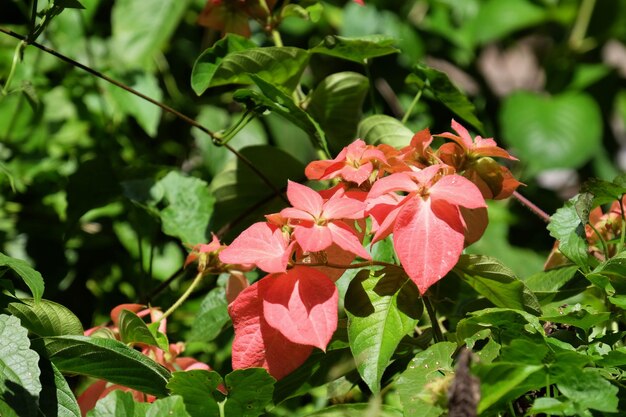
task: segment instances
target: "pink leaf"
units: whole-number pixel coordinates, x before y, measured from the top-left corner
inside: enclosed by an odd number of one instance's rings
[[[327,220],[336,219],[356,219],[364,217],[365,203],[348,197],[342,196],[340,197],[335,194],[324,204],[323,213],[323,218]]]
[[[272,284],[265,293],[263,299],[263,314],[269,325],[280,332],[292,342],[300,344],[314,346],[324,350],[329,342],[337,326],[338,291],[334,284],[326,275],[312,268],[298,266],[284,274],[280,274],[278,279],[272,280]]]
[[[323,201],[322,197],[314,190],[308,187],[293,181],[288,181],[287,196],[290,203],[296,208],[307,212],[316,217],[320,215],[322,211]]]
[[[421,294],[425,293],[429,287],[439,280],[454,267],[463,249],[464,238],[462,225],[457,208],[443,201],[434,202],[429,199],[424,200],[420,197],[415,197],[405,204],[396,219],[394,230],[394,245],[400,261],[408,275],[417,285]]]
[[[368,195],[368,199],[375,198],[388,193],[396,191],[414,191],[419,187],[408,174],[404,172],[399,172],[380,179],[374,183]]]
[[[280,279],[280,274],[272,274],[242,291],[234,302],[229,305],[228,309],[233,322],[235,333],[232,350],[232,363],[233,369],[238,369],[254,367],[264,367],[275,379],[280,379],[299,367],[311,354],[313,347],[294,343],[290,341],[279,332],[268,324],[263,316],[263,297],[268,287],[272,286],[273,281]]]
[[[328,228],[332,234],[332,241],[342,248],[359,256],[364,259],[371,259],[370,255],[364,248],[361,241],[357,236],[355,232],[344,223],[339,221],[328,224]]]
[[[328,227],[311,223],[306,225],[295,225],[293,234],[297,242],[304,251],[313,252],[321,251],[329,247],[332,243],[332,236]]]
[[[481,192],[470,180],[458,175],[454,174],[444,176],[429,189],[432,200],[444,200],[453,205],[465,207],[471,209],[487,207]]]
[[[232,243],[232,244],[219,253],[219,258],[223,263],[232,264],[255,264],[260,268],[268,273],[281,272],[285,272],[287,266],[293,245],[288,243],[288,241],[282,234],[281,230],[262,222],[254,224],[240,234]]]

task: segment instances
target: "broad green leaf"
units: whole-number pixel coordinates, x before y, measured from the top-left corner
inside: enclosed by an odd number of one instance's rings
[[[624,194],[626,194],[626,184],[617,184],[614,182],[605,181],[597,178],[592,178],[583,184],[581,191],[592,194],[594,198],[594,206],[607,204],[621,199]],[[617,179],[619,182],[619,176]]]
[[[543,365],[529,365],[513,363],[495,362],[491,364],[478,367],[478,373],[481,383],[481,398],[478,407],[479,414],[509,395],[512,391],[515,393],[519,391],[518,395],[530,389],[537,388],[533,381],[527,388],[523,383],[534,373],[542,370]],[[541,383],[545,383],[545,378],[543,378]],[[515,397],[515,394],[510,395]]]
[[[163,232],[168,235],[179,238],[183,243],[192,244],[203,243],[207,241],[207,229],[212,215],[215,199],[209,190],[206,182],[194,177],[187,177],[173,170],[158,182],[163,187],[164,195],[167,205],[160,213]]]
[[[150,64],[154,54],[158,52],[170,38],[188,7],[188,0],[146,0],[139,2],[132,0],[120,0],[115,2],[111,13],[112,35],[111,41],[112,55],[116,60],[116,64],[125,67],[144,68]]]
[[[20,277],[28,287],[36,302],[39,302],[44,291],[44,281],[40,273],[35,270],[26,262],[22,260],[13,258],[0,253],[0,273],[1,275],[6,268],[10,269]]]
[[[397,391],[404,409],[404,415],[408,417],[436,417],[442,415],[445,410],[439,405],[441,400],[431,388],[437,380],[450,376],[453,372],[452,361],[452,355],[458,346],[454,343],[448,342],[440,342],[419,353],[410,361],[407,369],[401,374],[396,383]]]
[[[220,333],[225,324],[231,320],[228,314],[226,298],[224,289],[220,287],[212,290],[207,294],[203,300],[192,324],[190,335],[188,341],[198,341],[209,342],[216,338]]]
[[[332,56],[364,64],[366,60],[400,52],[393,45],[395,40],[391,37],[380,35],[373,35],[357,37],[346,37],[331,35],[327,35],[321,43],[310,50],[310,52]]]
[[[116,108],[120,110],[123,115],[131,115],[148,135],[154,138],[156,136],[162,113],[161,108],[147,101],[116,86],[106,83],[106,88]],[[120,81],[140,92],[158,101],[162,101],[163,94],[156,76],[152,74],[144,72],[129,72],[116,77]]]
[[[568,372],[561,375],[557,383],[557,387],[562,394],[574,402],[584,407],[609,413],[614,413],[618,411],[618,387],[613,385],[607,380],[601,376],[599,372],[595,369],[584,369],[579,372]]]
[[[56,367],[45,358],[41,358],[40,362],[42,389],[39,401],[39,407],[45,416],[68,417],[80,417],[81,413],[76,399],[66,379]]]
[[[542,320],[557,323],[561,323],[577,327],[587,331],[594,326],[609,320],[611,313],[607,312],[599,312],[590,307],[583,307],[578,304],[565,306],[559,311],[560,315],[542,317]]]
[[[124,309],[119,313],[119,328],[120,338],[123,343],[129,344],[142,343],[147,345],[156,346],[158,345],[156,338],[143,320],[134,313]]]
[[[174,372],[167,386],[172,395],[178,395],[182,397],[187,411],[191,417],[205,417],[220,416],[218,404],[214,396],[214,392],[223,380],[215,371],[197,370],[183,371]]]
[[[553,292],[557,291],[562,287],[573,279],[578,271],[578,267],[574,265],[551,269],[547,271],[539,272],[527,278],[524,282],[528,288],[534,292]]]
[[[415,84],[421,89],[425,89],[431,92],[435,99],[439,101],[454,113],[462,118],[469,123],[482,134],[484,129],[482,124],[475,115],[475,107],[463,93],[456,87],[445,73],[430,67],[419,64],[413,67],[413,72],[407,78],[406,83]]]
[[[503,308],[484,308],[486,309],[476,311],[469,313],[467,318],[463,319],[458,323],[456,335],[458,340],[462,341],[480,331],[484,329],[493,329],[494,333],[498,335],[498,342],[504,344],[523,335],[530,337],[541,338],[544,334],[544,330],[537,317],[523,311]]]
[[[268,374],[266,370],[261,368],[238,369],[225,376],[226,388],[229,394],[224,407],[225,417],[256,417],[264,413],[265,407],[272,403],[272,397],[276,380]]]
[[[498,0],[489,0],[480,5],[477,16],[470,24],[473,34],[475,44],[481,44],[500,39],[518,30],[534,26],[545,21],[548,16],[547,10],[526,0],[509,0],[505,2]]]
[[[538,414],[557,415],[575,415],[576,410],[571,400],[568,400],[563,397],[552,398],[550,397],[544,397],[542,398],[537,398],[529,411],[532,415]]]
[[[398,120],[389,116],[383,115],[372,115],[362,120],[358,126],[357,137],[362,139],[367,143],[372,145],[385,144],[392,146],[396,148],[400,148],[409,145],[414,133]]]
[[[502,137],[509,146],[513,148],[516,156],[526,163],[532,175],[547,169],[564,168],[578,168],[594,157],[601,145],[602,133],[602,116],[599,107],[591,97],[583,93],[572,92],[549,97],[526,92],[518,92],[506,98],[500,112],[500,119],[502,127]]]
[[[257,219],[264,214],[278,211],[285,206],[284,201],[274,194],[273,190],[268,187],[249,166],[237,160],[237,163],[232,165],[214,178],[209,188],[216,199],[214,221],[218,228],[241,215],[250,214],[245,218],[250,220],[237,227],[242,227]],[[241,153],[261,171],[277,189],[284,189],[288,179],[300,178],[304,170],[304,165],[283,151],[272,146],[252,146],[241,149]],[[249,210],[265,200],[267,204],[251,212]],[[280,160],[280,164],[275,163]]]
[[[132,393],[119,390],[114,390],[105,397],[99,400],[94,408],[87,415],[87,417],[145,417],[150,405],[149,403],[143,402],[135,402]]]
[[[8,404],[0,398],[0,415],[3,417],[20,417],[14,409]]]
[[[60,336],[44,338],[45,352],[51,361],[61,372],[84,375],[106,380],[115,384],[123,385],[136,390],[160,397],[167,395],[166,385],[171,373],[165,368],[148,357],[118,341],[108,339],[94,338],[82,336]]]
[[[316,121],[308,113],[303,110],[294,102],[292,98],[273,85],[258,77],[251,75],[250,77],[255,83],[261,91],[250,90],[244,89],[236,91],[233,96],[234,100],[243,104],[249,111],[253,111],[258,114],[262,114],[267,110],[274,112],[290,121],[303,130],[308,133],[314,146],[325,151],[329,154],[326,138],[324,131]]]
[[[82,335],[84,331],[80,320],[67,308],[52,301],[43,299],[39,302],[29,299],[21,299],[20,302],[11,303],[7,308],[9,312],[20,319],[22,326],[26,328],[31,332],[41,337],[71,335]]]
[[[217,56],[212,48],[206,51],[197,60],[192,71],[192,86],[195,92],[199,95],[211,87],[232,84],[250,84],[254,82],[249,75],[253,74],[277,87],[291,92],[298,83],[302,73],[308,62],[310,56],[308,51],[294,47],[262,47],[248,48],[239,41],[238,46],[246,49],[231,51],[223,57]],[[231,44],[227,42],[228,48]],[[220,49],[218,53],[224,50]]]
[[[498,307],[517,309],[540,315],[541,309],[538,300],[522,281],[518,279],[512,271],[493,258],[479,255],[462,255],[453,270],[456,274],[478,292]]]
[[[195,93],[199,95],[203,93],[211,84],[212,79],[224,58],[232,53],[243,51],[249,49],[254,48],[258,45],[244,37],[235,34],[229,33],[221,39],[216,42],[213,46],[205,50],[196,60],[192,70],[191,81],[191,85]]]
[[[345,307],[348,318],[348,333],[351,349],[360,375],[374,393],[379,392],[382,376],[402,338],[413,330],[422,313],[422,305],[417,287],[404,273],[396,269],[388,269],[372,272],[366,270],[360,271],[351,282],[345,297]]]
[[[559,241],[559,249],[561,253],[582,268],[588,268],[587,263],[587,244],[585,234],[585,222],[581,221],[579,214],[580,210],[577,210],[577,205],[581,202],[587,201],[584,196],[578,195],[571,199],[561,208],[557,210],[555,214],[551,216],[551,221],[547,228],[550,232],[550,235]]]
[[[181,396],[170,396],[168,397],[159,399],[150,405],[145,415],[147,417],[192,417],[186,410],[185,404]]]
[[[343,404],[333,405],[317,411],[311,414],[307,414],[306,417],[362,417],[366,416],[389,417],[402,417],[403,415],[402,411],[394,407],[387,405],[373,403],[363,403]]]
[[[20,326],[20,322],[16,317],[0,314],[0,399],[5,402],[21,416],[37,416],[37,402],[42,386],[39,379],[40,371],[38,364],[39,356],[34,350],[30,349],[30,341],[27,335],[27,331],[24,327]]]
[[[329,75],[313,91],[307,110],[319,124],[326,133],[330,149],[333,154],[339,153],[342,148],[355,140],[358,122],[361,118],[363,102],[368,93],[369,82],[366,76],[353,72],[340,72]]]

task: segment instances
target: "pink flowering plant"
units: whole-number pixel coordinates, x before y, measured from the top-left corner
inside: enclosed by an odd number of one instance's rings
[[[576,18],[574,2],[482,1],[461,11],[442,1],[209,0],[200,2],[115,0],[112,5],[76,0],[33,1],[4,4],[0,37],[18,44],[0,43],[0,170],[0,416],[354,417],[599,416],[624,414],[626,404],[626,177],[607,161],[614,155],[599,150],[603,121],[623,137],[624,92],[613,92],[610,123],[602,118],[589,93],[620,73],[618,40],[594,51],[605,32],[583,39],[596,2],[583,0]],[[570,40],[550,57],[560,69],[544,87],[539,69],[531,81],[515,79],[517,49],[500,54],[500,47],[522,48],[526,58],[551,44],[540,37],[519,39],[532,22],[548,33],[563,24]],[[584,56],[586,65],[564,77],[564,64]],[[548,199],[540,193],[559,179],[563,184]],[[444,59],[429,57],[443,45],[451,49]],[[602,54],[603,63],[586,62]],[[604,179],[584,178],[591,171]]]

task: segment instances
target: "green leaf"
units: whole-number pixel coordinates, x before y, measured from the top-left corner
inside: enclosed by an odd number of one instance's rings
[[[74,395],[65,378],[55,366],[45,358],[41,358],[40,362],[42,389],[39,402],[39,407],[45,416],[66,417],[81,417],[80,408]]]
[[[233,96],[234,100],[244,104],[249,111],[252,111],[260,115],[269,110],[276,113],[290,121],[303,130],[308,133],[314,146],[325,151],[329,154],[326,138],[324,131],[317,122],[308,113],[303,110],[294,102],[292,98],[273,85],[254,75],[249,76],[254,81],[261,91],[260,93],[257,91],[244,89],[236,91]]]
[[[444,412],[436,392],[433,392],[429,386],[435,385],[435,381],[446,377],[453,373],[452,356],[458,346],[454,343],[448,342],[440,342],[419,353],[411,360],[407,369],[401,374],[396,383],[397,391],[404,409],[404,416],[438,417]]]
[[[527,278],[524,282],[528,288],[534,292],[554,292],[558,290],[574,278],[578,270],[577,266],[572,265],[552,269],[545,271],[539,272]]]
[[[143,320],[131,311],[124,309],[119,313],[119,328],[120,338],[123,343],[130,344],[141,343],[153,346],[158,346],[156,338]]]
[[[583,93],[573,92],[549,97],[526,92],[520,92],[507,97],[500,111],[500,117],[503,138],[508,145],[514,149],[515,155],[527,164],[532,175],[547,169],[564,168],[579,168],[595,156],[601,145],[602,133],[602,117],[600,109],[593,98]]]
[[[317,411],[311,414],[307,414],[306,417],[361,417],[366,416],[389,417],[402,417],[403,415],[402,411],[389,405],[378,404],[373,402],[371,403],[358,403],[333,405]]]
[[[57,336],[43,339],[45,344],[45,352],[53,364],[62,372],[89,376],[125,386],[152,395],[160,397],[167,395],[166,385],[171,373],[165,368],[148,357],[118,341],[107,339],[93,338],[82,336]]]
[[[191,370],[189,371],[181,371],[172,373],[172,377],[167,385],[172,395],[178,395],[182,397],[187,411],[191,417],[220,417],[219,406],[213,394],[222,381],[220,375],[213,371],[199,370]]]
[[[575,415],[576,410],[572,402],[562,397],[552,398],[547,398],[537,398],[534,402],[529,412],[532,415],[538,414],[557,415]]]
[[[498,307],[517,309],[536,314],[541,314],[541,309],[538,301],[534,295],[523,282],[518,279],[512,271],[493,258],[479,255],[462,255],[453,270],[456,274],[478,292]]]
[[[474,20],[470,23],[475,43],[482,44],[500,39],[518,30],[534,26],[545,21],[548,16],[546,10],[526,0],[508,0],[506,3],[499,0],[488,0],[482,4],[478,9],[478,13]]]
[[[497,362],[479,367],[477,372],[481,382],[481,398],[478,407],[479,414],[509,395],[513,396],[517,395],[509,393],[520,391],[524,392],[529,390],[521,384],[535,372],[542,371],[543,365],[529,365],[510,363]],[[532,384],[530,388],[535,387]]]
[[[584,224],[579,215],[581,210],[576,207],[589,200],[583,195],[577,195],[571,199],[561,208],[557,210],[555,214],[551,216],[550,224],[547,227],[550,232],[550,235],[559,241],[559,248],[560,252],[577,265],[584,268],[588,268],[587,261],[588,256],[587,251],[587,245]]]
[[[392,146],[396,148],[400,148],[408,146],[413,136],[413,132],[402,124],[399,120],[386,115],[372,115],[362,120],[358,126],[357,137],[362,139],[367,143],[372,145],[385,144]]]
[[[192,324],[190,335],[188,341],[196,341],[209,342],[215,339],[220,333],[223,327],[231,320],[227,310],[227,303],[224,289],[220,287],[212,290],[207,294],[203,300]]]
[[[15,302],[8,305],[8,311],[15,316],[20,319],[22,326],[26,328],[31,332],[41,337],[52,336],[75,335],[82,335],[84,332],[81,322],[69,309],[52,301],[43,299],[39,302],[29,299],[21,299],[20,302]]]
[[[211,87],[232,84],[252,84],[251,73],[280,88],[284,88],[287,91],[292,91],[299,82],[301,75],[308,63],[309,55],[308,51],[294,47],[250,47],[250,42],[243,41],[239,36],[231,39],[224,39],[218,44],[202,53],[195,62],[191,79],[192,87],[198,96]]]
[[[39,302],[44,291],[44,281],[40,273],[35,270],[26,262],[22,260],[9,257],[0,252],[0,274],[7,268],[15,272],[24,282],[30,290],[36,302]]]
[[[594,198],[594,206],[603,205],[614,201],[621,200],[622,196],[626,193],[626,184],[617,184],[614,182],[605,181],[600,179],[592,178],[583,184],[580,191],[592,194]]]
[[[192,417],[186,410],[185,404],[181,396],[170,396],[170,397],[159,399],[150,405],[145,416],[148,417]]]
[[[77,9],[85,9],[85,7],[77,0],[55,0],[53,1],[54,5],[64,8]]]
[[[424,88],[431,92],[435,99],[439,101],[454,113],[469,123],[482,134],[484,129],[482,124],[475,115],[475,107],[463,93],[456,87],[445,73],[423,65],[419,64],[413,67],[413,73],[408,76],[406,82],[412,84],[416,84],[420,89]]]
[[[413,330],[422,313],[422,305],[417,287],[413,283],[404,273],[394,269],[387,268],[380,271],[371,272],[367,270],[360,271],[350,283],[345,298],[345,307],[348,318],[348,333],[351,349],[360,375],[374,393],[379,393],[382,376],[402,338]]]
[[[170,38],[188,8],[188,0],[146,0],[139,2],[132,0],[120,0],[115,2],[111,13],[112,33],[111,43],[112,53],[116,60],[116,66],[142,68],[150,65],[154,54],[158,52]]]
[[[0,416],[5,417],[20,417],[14,409],[8,404],[0,398]]]
[[[458,323],[456,332],[457,340],[462,341],[470,337],[484,329],[492,329],[494,333],[499,336],[498,342],[504,344],[522,336],[535,337],[543,337],[544,333],[543,327],[537,317],[523,311],[501,308],[485,308],[485,309],[468,313],[469,317],[463,319]]]
[[[146,133],[153,138],[156,136],[162,113],[161,108],[147,101],[116,86],[107,83],[105,86],[116,107],[125,115],[127,114],[133,116],[137,122]],[[122,82],[140,92],[158,101],[162,100],[163,94],[156,76],[149,73],[133,71],[119,75],[117,79]]]
[[[340,72],[329,75],[313,91],[307,110],[319,124],[326,133],[330,149],[333,154],[337,153],[345,146],[354,141],[358,124],[362,114],[362,106],[369,89],[369,82],[366,76],[353,72]]]
[[[557,383],[557,387],[563,395],[583,407],[610,413],[614,413],[618,411],[618,388],[602,377],[596,369],[583,369],[582,371],[576,372],[568,372],[561,375]]]
[[[582,329],[587,332],[591,328],[610,319],[611,312],[599,312],[590,307],[583,307],[579,304],[568,305],[559,310],[559,315],[544,317],[541,320],[571,325]]]
[[[16,317],[0,314],[0,398],[16,411],[21,416],[37,416],[37,403],[42,387],[39,377],[40,371],[38,364],[39,356],[34,350],[30,349],[30,341],[27,335],[27,331]]]
[[[145,402],[135,402],[132,393],[119,390],[114,390],[105,397],[105,398],[98,400],[95,407],[87,415],[87,417],[144,417],[151,405]]]
[[[236,370],[225,376],[225,384],[229,395],[224,407],[225,417],[256,417],[264,413],[265,407],[272,403],[272,397],[276,380],[268,374],[266,370],[261,368],[249,368]]]
[[[401,52],[393,46],[395,40],[391,37],[380,35],[373,35],[358,37],[346,37],[331,35],[327,35],[321,43],[310,50],[310,52],[332,56],[359,63],[364,63],[369,59],[396,53]]]
[[[207,241],[207,229],[212,215],[215,199],[209,190],[206,182],[194,177],[187,177],[173,170],[157,183],[164,189],[164,197],[168,204],[160,213],[163,232],[168,235],[179,238],[183,242],[189,244],[203,243]]]

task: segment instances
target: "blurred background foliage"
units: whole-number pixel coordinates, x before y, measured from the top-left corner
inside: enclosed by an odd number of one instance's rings
[[[216,147],[209,136],[147,102],[30,46],[6,86],[18,40],[0,33],[0,82],[5,89],[0,97],[0,252],[30,261],[46,280],[46,298],[62,303],[78,315],[86,326],[106,321],[109,309],[122,302],[143,301],[167,308],[174,301],[192,273],[181,271],[188,245],[210,240],[211,230],[227,241],[262,215],[279,209],[284,203],[255,173],[224,147]],[[302,94],[311,94],[311,103],[338,98],[331,110],[311,104],[308,111],[325,124],[332,153],[377,123],[357,125],[365,117],[380,113],[402,120],[420,86],[412,76],[418,63],[443,72],[471,99],[479,122],[462,121],[487,137],[493,137],[521,160],[511,170],[526,186],[519,191],[551,214],[589,177],[611,179],[626,167],[626,0],[366,0],[366,6],[338,1],[301,1],[306,13],[293,13],[278,27],[285,45],[308,49],[320,44],[327,35],[354,36],[381,34],[393,37],[401,53],[374,58],[365,66],[320,53],[312,56],[301,80]],[[222,37],[220,33],[196,24],[206,0],[81,0],[85,10],[67,9],[55,17],[38,41],[190,116],[214,132],[247,122],[228,144],[248,158],[280,190],[288,178],[302,182],[305,164],[321,156],[301,127],[273,112],[250,120],[243,107],[233,100],[233,86],[217,86],[198,96],[191,87],[191,70],[198,56]],[[490,225],[484,237],[468,251],[496,257],[523,278],[540,270],[553,243],[541,221],[513,200],[490,206]],[[230,333],[219,331],[226,322],[222,277],[205,285],[213,291],[193,299],[175,314],[169,329],[171,339],[188,341],[188,349],[219,370],[228,367]],[[453,113],[427,90],[404,121],[412,132],[429,126],[432,132],[448,131]],[[0,25],[19,33],[28,33],[29,3],[21,0],[2,0]],[[251,42],[264,47],[273,43],[259,25],[251,21]],[[355,83],[347,96],[335,87],[346,82],[345,78]],[[163,283],[170,285],[168,291],[158,291]]]

